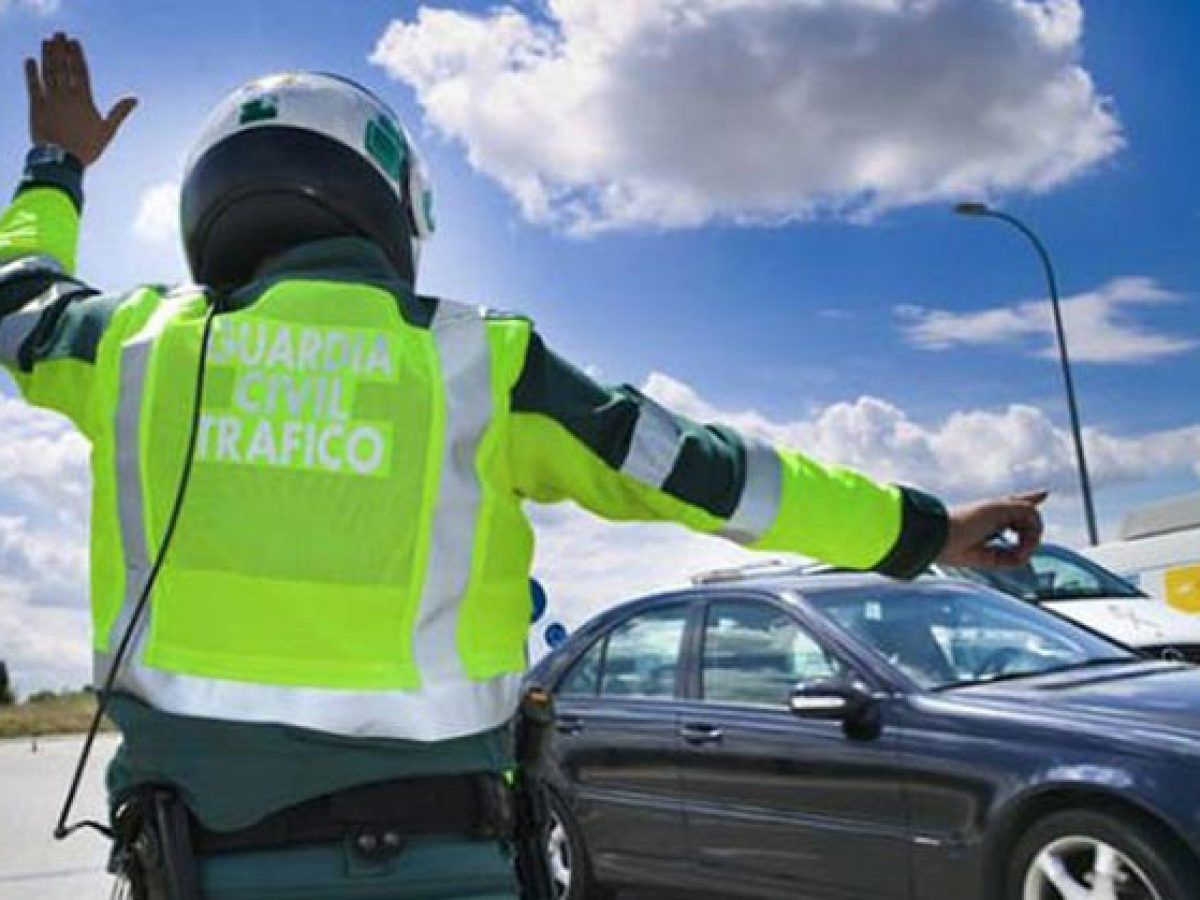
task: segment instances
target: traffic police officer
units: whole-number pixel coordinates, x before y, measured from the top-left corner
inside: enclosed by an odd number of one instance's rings
[[[190,824],[185,843],[202,853],[187,890],[209,897],[512,897],[517,889],[494,798],[512,761],[510,730],[525,661],[533,539],[522,504],[570,500],[611,520],[673,522],[757,549],[801,553],[842,566],[911,578],[935,559],[984,565],[1022,562],[1040,537],[1036,495],[947,510],[936,499],[678,416],[631,387],[603,387],[551,351],[527,319],[414,292],[421,245],[434,231],[432,193],[414,145],[388,107],[363,87],[327,74],[291,73],[259,79],[235,91],[212,112],[188,164],[182,192],[182,234],[196,287],[145,286],[124,294],[101,294],[74,276],[83,171],[99,157],[134,104],[124,99],[105,117],[95,109],[81,45],[58,33],[27,66],[33,146],[16,198],[0,220],[0,358],[29,402],[64,414],[92,443],[91,599],[97,684],[112,676],[111,714],[124,738],[108,776],[115,809],[156,786],[149,804],[176,803],[163,817],[141,806],[140,820]],[[1016,549],[999,550],[987,540],[1008,527],[1021,536]]]

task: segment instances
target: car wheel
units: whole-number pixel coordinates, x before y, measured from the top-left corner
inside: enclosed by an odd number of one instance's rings
[[[554,794],[549,794],[549,817],[545,847],[553,900],[611,900],[616,896],[614,892],[598,884],[592,874],[580,830],[563,803]]]
[[[1195,863],[1159,830],[1134,818],[1093,811],[1067,811],[1048,816],[1035,824],[1018,843],[1009,869],[1007,899],[1014,900],[1189,900],[1194,883]]]

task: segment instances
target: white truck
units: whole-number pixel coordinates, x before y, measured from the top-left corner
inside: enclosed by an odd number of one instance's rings
[[[1194,493],[1135,510],[1127,515],[1121,525],[1119,540],[1080,550],[1083,555],[1118,574],[1154,597],[1181,611],[1200,616],[1200,493]]]

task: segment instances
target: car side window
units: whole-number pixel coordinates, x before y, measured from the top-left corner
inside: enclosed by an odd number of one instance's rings
[[[600,677],[600,668],[605,640],[599,639],[574,662],[566,675],[560,682],[555,693],[564,697],[594,697],[598,692]]]
[[[674,698],[679,662],[688,615],[687,606],[679,605],[649,611],[633,617],[616,628],[608,638],[601,679],[601,695],[607,697]]]
[[[767,603],[749,600],[715,601],[709,607],[705,628],[702,667],[703,698],[708,701],[784,708],[794,687],[798,682],[837,677],[843,673],[843,667],[787,612]]]

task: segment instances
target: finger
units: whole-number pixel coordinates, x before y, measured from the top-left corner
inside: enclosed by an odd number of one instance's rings
[[[41,74],[47,93],[54,91],[57,87],[58,72],[54,64],[55,53],[53,49],[54,45],[52,40],[43,40],[42,47]]]
[[[64,33],[58,32],[48,41],[43,43],[44,52],[43,57],[43,76],[49,89],[55,91],[68,88],[69,76],[66,58],[66,37]]]
[[[1010,499],[1014,501],[1030,504],[1037,507],[1049,497],[1049,491],[1043,489],[1038,491],[1026,492],[1012,495]]]
[[[71,38],[67,43],[65,58],[70,79],[70,86],[72,90],[81,93],[90,92],[90,87],[86,63],[80,42]]]
[[[31,57],[24,60],[24,69],[29,100],[31,104],[36,104],[41,102],[44,92],[37,61]]]
[[[130,97],[125,97],[116,102],[105,118],[105,124],[109,137],[111,138],[137,106],[138,102],[136,98]]]

